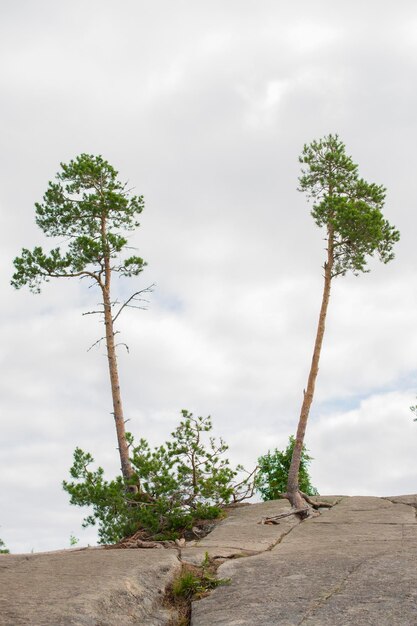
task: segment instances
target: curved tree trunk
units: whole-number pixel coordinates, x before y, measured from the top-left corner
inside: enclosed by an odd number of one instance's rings
[[[319,361],[325,329],[325,325],[326,317],[330,295],[333,265],[334,263],[334,236],[332,226],[328,227],[328,237],[327,260],[324,265],[325,274],[322,301],[311,366],[306,389],[304,395],[298,425],[295,444],[288,476],[287,489],[286,497],[288,498],[292,506],[297,509],[306,508],[306,502],[299,490],[299,472],[306,428],[311,405],[313,400],[316,380],[319,368]]]

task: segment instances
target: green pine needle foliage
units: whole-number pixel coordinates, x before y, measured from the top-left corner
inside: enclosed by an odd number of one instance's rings
[[[191,529],[197,520],[218,518],[221,514],[223,506],[237,499],[242,499],[251,492],[250,477],[245,478],[237,484],[235,480],[241,468],[232,469],[225,455],[228,447],[221,438],[218,442],[210,434],[212,423],[210,418],[196,417],[184,409],[180,424],[165,444],[152,449],[146,440],[142,438],[136,445],[131,434],[127,434],[130,447],[130,457],[136,475],[131,481],[141,485],[138,493],[133,493],[121,475],[109,481],[105,479],[103,468],[91,469],[94,459],[89,453],[77,448],[74,453],[74,461],[70,471],[73,481],[63,481],[63,488],[70,496],[70,504],[92,507],[92,513],[84,519],[83,526],[98,525],[99,543],[115,543],[141,530],[154,539],[176,539],[187,529]]]
[[[330,134],[322,139],[305,146],[299,160],[303,167],[299,182],[299,190],[306,193],[313,206],[311,214],[317,226],[327,228],[332,237],[334,249],[334,266],[332,270],[332,277],[344,275],[349,271],[356,275],[362,272],[368,272],[367,265],[368,257],[376,256],[385,264],[394,258],[393,247],[400,237],[399,232],[383,217],[382,210],[385,202],[386,190],[384,186],[367,182],[358,175],[358,166],[346,152],[345,146],[338,136]]]
[[[284,451],[276,449],[272,452],[268,451],[267,455],[261,456],[258,460],[259,469],[256,479],[256,488],[264,501],[278,499],[282,493],[286,493],[288,474],[295,444],[294,436],[290,436],[288,445]],[[313,459],[309,455],[305,446],[303,446],[299,474],[299,490],[308,495],[318,495],[317,489],[312,486],[310,477],[308,471],[308,466]]]
[[[105,270],[106,263],[110,264],[111,271],[123,277],[139,276],[146,264],[140,256],[132,255],[124,258],[122,253],[129,250],[127,237],[123,234],[136,229],[139,225],[138,219],[144,207],[144,197],[131,195],[127,185],[118,179],[118,172],[100,156],[81,154],[67,164],[61,163],[61,170],[49,184],[42,203],[35,203],[36,222],[47,237],[59,238],[65,247],[59,246],[46,253],[40,245],[31,250],[23,248],[20,256],[14,259],[15,271],[11,283],[18,290],[26,284],[33,293],[40,293],[42,282],[48,282],[51,278],[74,277],[91,279],[100,284]]]

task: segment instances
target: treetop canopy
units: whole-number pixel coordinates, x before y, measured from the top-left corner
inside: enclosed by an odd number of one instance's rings
[[[386,190],[384,186],[367,182],[358,176],[358,167],[346,153],[345,146],[338,136],[330,134],[322,139],[305,146],[299,160],[305,166],[299,179],[299,190],[307,193],[308,200],[312,200],[313,206],[311,214],[319,228],[325,226],[334,247],[334,276],[343,275],[349,270],[356,274],[366,271],[367,257],[377,254],[382,262],[386,263],[394,258],[392,247],[400,238],[399,232],[381,215],[385,200]]]
[[[139,275],[145,265],[144,260],[137,256],[131,256],[124,260],[119,259],[120,254],[127,244],[127,239],[120,231],[130,231],[139,226],[138,218],[144,207],[143,196],[133,196],[125,183],[118,181],[118,172],[100,156],[82,154],[67,164],[61,163],[61,170],[56,176],[56,182],[49,182],[47,190],[43,197],[43,202],[35,204],[36,222],[47,237],[65,237],[69,242],[64,252],[59,246],[46,254],[39,245],[31,251],[23,248],[21,256],[14,260],[15,270],[11,284],[18,288],[27,284],[32,291],[39,292],[41,282],[53,277],[89,276],[101,283],[101,278],[104,273],[106,260],[112,260],[111,270],[125,276]]]

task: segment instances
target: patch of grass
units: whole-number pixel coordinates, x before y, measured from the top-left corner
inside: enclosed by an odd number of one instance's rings
[[[200,592],[201,588],[200,577],[191,571],[184,568],[181,574],[178,578],[174,580],[172,587],[172,593],[174,597],[179,598],[183,598],[187,599]]]
[[[211,560],[207,551],[203,560],[201,566],[194,566],[188,563],[184,563],[179,574],[174,580],[167,592],[166,597],[166,605],[175,610],[176,614],[171,623],[171,626],[189,626],[191,615],[191,601],[205,597],[213,589],[221,585],[230,584],[230,579],[220,579],[216,577],[216,571],[218,566]]]

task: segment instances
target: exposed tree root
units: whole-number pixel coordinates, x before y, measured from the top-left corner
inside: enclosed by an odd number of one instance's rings
[[[302,520],[319,515],[318,510],[320,508],[332,508],[335,503],[331,503],[318,500],[314,500],[306,494],[298,490],[295,495],[293,494],[284,493],[280,494],[281,498],[289,500],[292,505],[292,510],[275,516],[265,517],[258,523],[263,524],[279,524],[279,520],[292,515],[297,515]]]
[[[301,509],[295,509],[275,516],[269,517],[263,517],[260,522],[257,523],[260,524],[279,524],[279,520],[281,519],[289,516],[298,514],[299,515],[303,514],[309,510],[308,508],[303,508]]]
[[[332,508],[336,503],[337,502],[331,503],[327,502],[318,500],[312,500],[311,497],[306,494],[302,492],[300,492],[301,495],[307,503],[311,505],[314,509],[325,508]]]
[[[173,547],[177,547],[174,541],[147,541],[139,539],[132,539],[128,540],[123,540],[115,544],[106,545],[104,549],[136,549],[140,548],[145,549],[162,548]]]
[[[191,530],[184,528],[182,531],[182,537],[172,540],[157,540],[148,532],[143,529],[139,529],[135,534],[124,538],[115,544],[109,544],[100,547],[107,549],[136,549],[140,548],[144,549],[161,548],[181,548],[185,547],[187,541],[201,539],[211,532],[220,520],[224,518],[226,514],[214,520],[196,520],[194,525]]]

